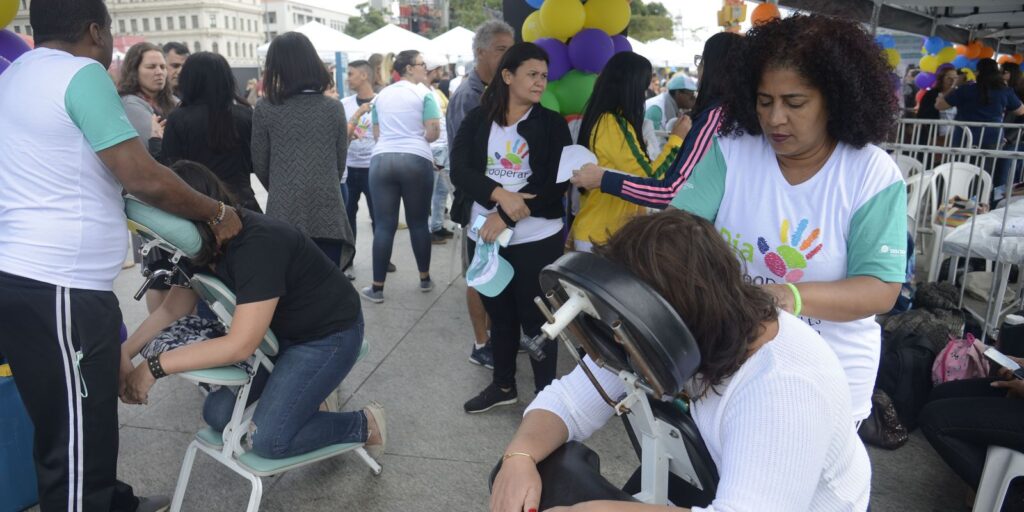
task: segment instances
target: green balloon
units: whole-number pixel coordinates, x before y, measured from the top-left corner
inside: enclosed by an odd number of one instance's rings
[[[555,82],[556,86],[554,92],[560,106],[562,116],[582,114],[586,104],[592,94],[597,75],[589,73],[584,73],[574,69],[565,74],[562,78]]]
[[[560,112],[560,105],[552,86],[554,84],[549,84],[549,85],[542,94],[540,103],[543,107],[556,112]]]

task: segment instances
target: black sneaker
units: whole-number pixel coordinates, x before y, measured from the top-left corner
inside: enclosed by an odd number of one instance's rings
[[[435,234],[439,236],[443,237],[447,239],[450,239],[454,237],[454,233],[453,232],[442,227],[442,228],[438,230],[433,232]]]
[[[518,400],[515,388],[505,391],[495,384],[492,383],[478,395],[464,404],[465,412],[472,414],[485,412],[495,407],[516,404]]]
[[[391,262],[388,263],[387,271],[388,273],[392,273],[396,272],[397,269],[395,265]]]
[[[483,346],[482,348],[478,349],[473,345],[469,359],[471,363],[482,366],[493,371],[494,366],[493,353],[489,343]]]
[[[431,244],[436,245],[446,244],[448,239],[444,236],[438,232],[431,232]]]

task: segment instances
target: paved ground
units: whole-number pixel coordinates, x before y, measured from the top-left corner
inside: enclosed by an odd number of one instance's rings
[[[483,511],[488,507],[487,475],[514,431],[526,402],[532,398],[532,381],[526,356],[519,355],[521,404],[478,415],[465,415],[461,404],[489,383],[489,372],[467,362],[471,333],[464,303],[465,284],[457,275],[456,243],[434,246],[431,270],[438,287],[429,294],[420,293],[406,230],[397,235],[393,260],[400,270],[389,276],[385,304],[363,303],[370,354],[357,364],[340,389],[345,409],[360,408],[370,400],[379,400],[387,409],[390,440],[382,461],[384,473],[377,477],[352,453],[266,480],[262,510],[268,511],[453,512]],[[160,381],[151,393],[148,406],[120,406],[121,439],[119,475],[141,494],[172,494],[185,448],[202,424],[200,416],[202,397],[194,386],[174,377]],[[893,452],[870,450],[873,467],[872,511],[963,511],[964,487],[935,454],[918,432],[909,444]],[[199,453],[184,507],[190,511],[244,511],[248,497],[248,482]],[[613,483],[623,483],[638,463],[619,421],[614,421],[587,443],[601,455],[604,472]],[[130,298],[140,281],[137,269],[129,269],[118,278],[116,288],[129,330],[145,319],[145,305]],[[365,286],[370,279],[369,222],[364,210],[359,220],[359,250],[355,266],[358,286]],[[573,367],[564,352],[560,359],[560,375]]]

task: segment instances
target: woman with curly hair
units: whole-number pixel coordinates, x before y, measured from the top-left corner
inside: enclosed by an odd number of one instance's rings
[[[796,15],[753,27],[731,55],[724,101],[722,131],[671,205],[709,219],[744,262],[747,281],[764,286],[785,310],[800,316],[828,342],[843,365],[850,388],[855,423],[869,416],[882,336],[873,316],[891,310],[906,276],[906,191],[899,169],[884,151],[872,144],[885,140],[900,111],[890,83],[888,66],[871,37],[856,22],[817,15]]]

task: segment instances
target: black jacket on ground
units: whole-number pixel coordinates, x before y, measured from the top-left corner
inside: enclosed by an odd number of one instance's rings
[[[556,183],[558,167],[563,147],[573,144],[567,122],[557,113],[536,104],[525,119],[519,123],[517,130],[529,147],[531,177],[519,192],[533,194],[537,197],[525,201],[533,217],[552,219],[562,218],[564,214],[563,199],[570,182]],[[490,199],[493,190],[501,185],[486,176],[487,152],[491,126],[482,107],[478,107],[468,113],[460,126],[450,151],[451,180],[455,188],[453,204],[451,214],[452,220],[464,226],[469,224],[472,204],[476,202],[489,209],[494,207],[496,203]],[[499,206],[498,213],[510,228],[516,225]]]

